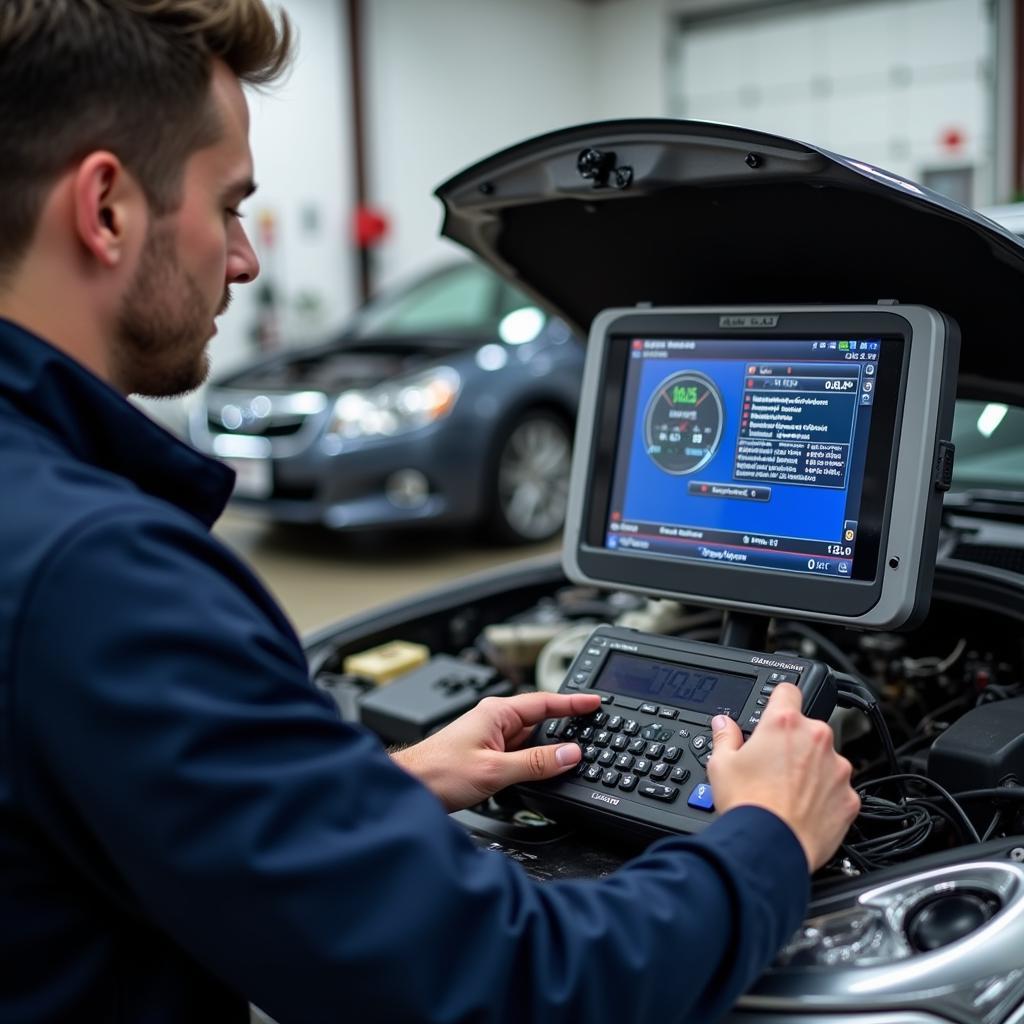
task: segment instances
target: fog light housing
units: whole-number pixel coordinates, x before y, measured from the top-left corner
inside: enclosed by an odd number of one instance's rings
[[[391,474],[385,482],[385,494],[389,501],[397,508],[408,510],[420,508],[427,503],[430,493],[430,485],[426,476],[420,471],[413,469],[404,469]]]

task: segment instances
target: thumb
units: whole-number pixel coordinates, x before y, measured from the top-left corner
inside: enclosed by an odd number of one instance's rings
[[[579,763],[582,757],[580,748],[575,742],[555,745],[529,747],[503,755],[501,759],[501,787],[525,781],[538,781],[556,776]]]
[[[727,750],[734,751],[740,749],[743,744],[743,738],[741,730],[735,721],[727,715],[717,715],[712,720],[712,735],[715,752]]]

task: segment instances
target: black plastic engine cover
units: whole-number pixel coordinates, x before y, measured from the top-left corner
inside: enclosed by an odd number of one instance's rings
[[[928,762],[928,775],[952,792],[993,787],[1010,782],[1021,783],[1024,779],[1024,698],[1014,698],[981,705],[965,714],[938,737],[931,749]]]
[[[435,655],[429,662],[371,693],[359,702],[360,721],[388,743],[407,743],[419,741],[471,708],[486,696],[506,696],[515,689],[510,682],[497,676],[494,668],[472,664],[446,655]]]

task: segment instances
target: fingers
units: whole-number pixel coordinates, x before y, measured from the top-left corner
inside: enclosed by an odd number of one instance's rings
[[[531,726],[525,726],[517,732],[505,736],[505,749],[510,751],[517,749],[535,737],[535,727]]]
[[[500,777],[497,781],[499,789],[517,783],[529,781],[538,781],[557,776],[580,762],[581,754],[580,747],[572,742],[558,745],[530,747],[522,750],[507,753],[500,758]]]
[[[548,718],[562,717],[587,714],[597,710],[600,705],[600,696],[596,694],[553,694],[538,691],[505,698],[489,698],[501,702],[505,708],[513,710],[519,717],[523,726],[533,726]]]
[[[743,744],[743,738],[741,730],[735,721],[727,715],[716,715],[712,721],[712,736],[715,751],[732,750],[738,750]]]
[[[793,712],[800,713],[802,709],[802,695],[800,690],[794,685],[790,683],[779,683],[770,697],[762,719],[779,717],[780,712],[785,712],[789,714]]]

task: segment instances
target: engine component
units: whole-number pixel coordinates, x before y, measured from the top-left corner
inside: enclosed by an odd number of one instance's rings
[[[396,640],[346,657],[343,662],[343,671],[347,674],[359,676],[379,685],[384,684],[426,663],[430,655],[430,649],[424,645],[400,640]]]
[[[566,629],[565,621],[550,622],[513,622],[488,625],[483,632],[486,653],[494,662],[507,669],[532,669],[543,647]]]
[[[334,701],[343,719],[347,721],[359,721],[358,701],[374,685],[358,676],[326,672],[318,672],[314,679],[315,684],[330,695]]]
[[[387,743],[405,743],[418,741],[474,706],[486,696],[507,695],[514,689],[510,682],[497,676],[493,668],[471,664],[446,655],[436,655],[426,664],[404,675],[389,685],[370,692],[360,701],[359,712],[362,723],[379,735]]]
[[[928,758],[928,776],[953,792],[994,787],[1009,783],[1020,783],[1024,778],[1024,697],[983,704],[969,711],[956,721],[935,740]]]
[[[558,691],[571,665],[596,626],[594,621],[576,622],[562,631],[541,650],[536,667],[536,684],[538,689],[554,692]]]
[[[621,626],[649,633],[667,634],[674,633],[687,624],[687,612],[679,602],[668,599],[649,599],[642,609],[626,611],[615,620],[615,624]],[[708,617],[701,615],[702,622]]]

